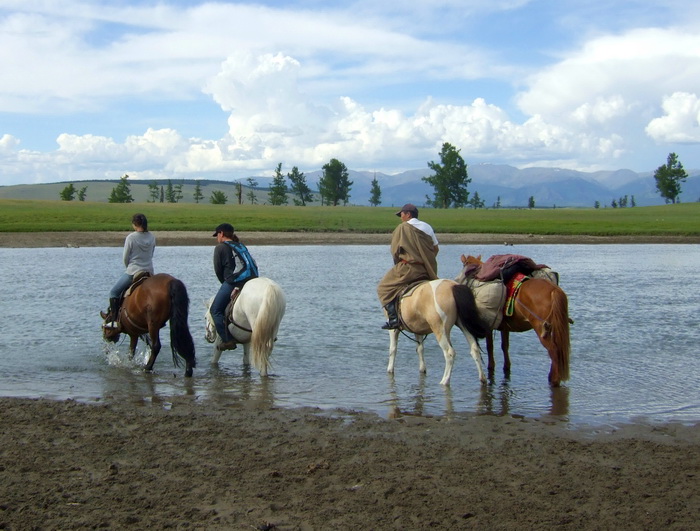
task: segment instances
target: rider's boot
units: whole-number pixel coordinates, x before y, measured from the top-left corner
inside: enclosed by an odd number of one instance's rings
[[[393,301],[389,303],[384,307],[388,317],[388,321],[380,328],[387,330],[399,329],[400,325],[397,313],[396,302],[397,301]]]
[[[110,305],[110,309],[106,318],[105,328],[119,328],[118,317],[120,305],[120,298],[110,298],[109,301]]]

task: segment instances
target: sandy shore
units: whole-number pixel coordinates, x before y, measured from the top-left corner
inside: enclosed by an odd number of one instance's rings
[[[3,428],[0,434],[0,529],[20,530],[87,529],[184,529],[193,530],[272,529],[288,530],[423,529],[697,529],[700,510],[700,426],[630,424],[624,427],[569,430],[563,424],[511,417],[481,416],[459,419],[400,416],[386,420],[370,414],[277,408],[246,403],[233,407],[201,402],[190,396],[172,398],[168,403],[140,402],[91,404],[0,398]],[[0,247],[81,246],[122,246],[125,233],[0,234]],[[278,233],[245,233],[240,236],[251,245],[358,243],[389,244],[389,235]],[[536,237],[496,235],[440,235],[443,243],[590,243],[586,238]],[[159,245],[214,245],[209,234],[157,232]]]
[[[613,243],[630,244],[647,243],[700,243],[700,236],[610,236],[503,234],[474,233],[452,234],[439,233],[440,243],[447,244],[600,244]],[[122,246],[128,232],[73,232],[27,233],[0,232],[0,248],[65,247],[97,247]],[[277,245],[390,244],[391,234],[287,232],[239,232],[239,237],[248,245]],[[159,246],[212,246],[216,243],[209,232],[167,231],[154,231]]]
[[[269,529],[292,530],[361,529],[697,529],[700,506],[700,428],[674,425],[652,427],[637,425],[601,432],[565,430],[562,426],[511,417],[477,416],[464,420],[410,417],[384,420],[369,414],[332,414],[309,410],[256,409],[250,405],[234,408],[201,403],[181,397],[168,404],[86,404],[2,398],[0,529]]]

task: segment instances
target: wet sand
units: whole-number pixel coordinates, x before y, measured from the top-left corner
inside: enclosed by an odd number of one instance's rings
[[[501,416],[474,416],[464,419],[414,417],[398,413],[388,420],[367,413],[278,408],[270,405],[244,403],[233,407],[182,396],[160,401],[86,403],[0,398],[3,429],[0,433],[0,529],[186,529],[191,530],[278,529],[282,530],[391,529],[697,529],[700,510],[700,425],[648,425],[640,422],[623,426],[568,429],[564,420],[549,421]],[[11,237],[0,232],[0,247],[122,245],[125,233],[26,235]],[[312,235],[300,233],[266,234],[241,234],[249,244],[338,243],[389,243],[389,235]],[[157,233],[160,245],[214,245],[210,237],[181,233]],[[505,243],[503,235],[479,243]],[[476,243],[468,234],[453,243]]]
[[[0,528],[7,529],[269,529],[292,530],[363,529],[696,529],[700,505],[700,427],[631,425],[617,429],[567,431],[562,425],[511,417],[477,416],[467,419],[404,417],[386,420],[369,414],[259,408],[251,405],[234,408],[198,402],[193,398],[178,398],[169,403],[109,403],[96,405],[38,400],[2,399]]]

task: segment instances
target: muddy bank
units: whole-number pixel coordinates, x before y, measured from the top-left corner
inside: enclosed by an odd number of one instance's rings
[[[476,233],[454,234],[439,233],[438,237],[442,244],[494,244],[498,245],[521,244],[607,244],[611,243],[630,244],[653,243],[700,243],[700,236],[607,236],[561,235],[499,234],[486,234]],[[0,232],[0,248],[5,247],[29,248],[38,247],[99,247],[122,246],[128,232],[66,232],[44,233],[20,233]],[[239,232],[239,237],[248,245],[296,245],[370,244],[389,245],[391,238],[389,234],[288,232]],[[212,246],[216,243],[210,232],[166,231],[154,231],[159,246]]]
[[[351,529],[694,529],[700,512],[700,428],[676,425],[658,426],[633,425],[617,429],[568,431],[564,425],[508,417],[476,416],[466,419],[402,417],[386,420],[368,414],[256,408],[249,405],[233,408],[198,402],[196,397],[179,397],[165,403],[108,403],[96,405],[38,400],[0,399],[4,429],[0,433],[1,465],[0,529],[269,529],[292,530]]]

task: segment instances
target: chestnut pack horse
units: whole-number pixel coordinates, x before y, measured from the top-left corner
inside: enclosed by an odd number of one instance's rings
[[[524,332],[534,329],[541,343],[547,351],[552,361],[548,378],[551,385],[557,387],[561,382],[569,379],[570,335],[569,326],[571,322],[568,313],[568,300],[564,291],[557,284],[541,278],[530,278],[520,286],[515,297],[512,316],[504,315],[498,330],[501,334],[501,347],[504,358],[504,373],[509,374],[511,365],[509,354],[509,332]],[[493,337],[490,332],[487,336],[488,367],[489,373],[493,373],[495,366]],[[480,257],[466,256],[462,255],[461,260],[465,268],[471,264],[482,264]]]
[[[470,345],[470,353],[476,364],[481,383],[487,383],[481,363],[481,353],[477,340],[486,336],[489,329],[481,321],[473,294],[469,288],[449,279],[437,279],[419,284],[417,288],[408,291],[400,298],[398,308],[401,329],[390,330],[390,351],[387,372],[393,375],[399,331],[405,330],[414,334],[417,345],[416,349],[419,359],[419,369],[422,374],[426,372],[424,357],[424,340],[430,333],[434,334],[444,354],[445,360],[445,370],[440,383],[445,386],[449,385],[454,361],[456,354],[450,338],[451,329],[456,326],[461,330]]]
[[[121,305],[118,320],[119,328],[108,328],[103,326],[103,336],[105,340],[117,343],[122,332],[130,336],[129,357],[133,359],[139,337],[143,337],[150,347],[150,357],[145,367],[145,371],[151,371],[161,348],[159,332],[169,321],[171,349],[175,366],[180,367],[178,355],[186,361],[185,377],[191,377],[196,364],[194,343],[188,326],[189,298],[184,284],[176,278],[167,274],[159,273],[147,278],[128,291]]]

